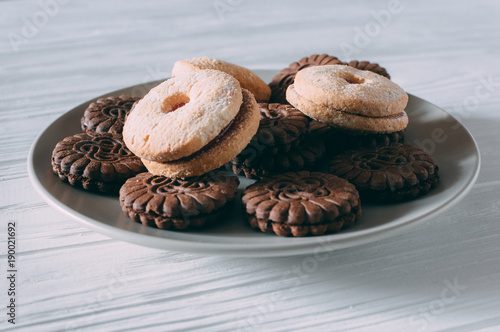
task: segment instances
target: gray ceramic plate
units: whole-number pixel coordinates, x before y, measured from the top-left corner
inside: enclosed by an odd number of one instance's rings
[[[98,232],[114,238],[146,246],[168,250],[192,252],[204,254],[236,256],[281,256],[317,253],[363,244],[405,232],[411,227],[429,220],[464,197],[477,179],[480,167],[480,156],[478,148],[472,136],[460,123],[442,109],[420,98],[410,95],[407,111],[410,118],[410,124],[407,129],[406,142],[410,144],[423,145],[432,152],[440,168],[441,179],[436,188],[429,194],[411,202],[382,206],[363,204],[363,217],[352,227],[336,234],[315,237],[297,238],[285,238],[253,231],[241,218],[238,203],[234,209],[233,214],[219,225],[205,230],[184,232],[159,230],[133,222],[122,213],[117,197],[104,196],[83,191],[61,182],[52,172],[50,161],[52,151],[57,142],[65,137],[81,132],[80,119],[85,109],[92,100],[84,103],[67,112],[48,126],[33,143],[28,160],[29,175],[32,183],[41,196],[52,206],[73,219]],[[109,93],[103,96],[123,94],[142,96],[159,81],[127,88]],[[255,72],[268,83],[276,72],[267,69]],[[241,177],[241,190],[253,181]]]

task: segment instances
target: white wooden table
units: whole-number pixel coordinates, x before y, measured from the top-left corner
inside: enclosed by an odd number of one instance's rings
[[[439,2],[399,0],[353,2],[329,1],[255,1],[233,0],[195,1],[83,1],[53,0],[27,1],[1,0],[0,5],[0,185],[1,238],[0,330],[34,331],[156,331],[165,330],[248,331],[351,331],[356,330],[405,331],[461,331],[500,330],[500,180],[498,175],[500,160],[499,138],[500,118],[500,5],[495,1],[482,0],[466,3],[448,0]],[[465,199],[439,217],[401,235],[365,245],[335,251],[318,265],[308,265],[308,257],[234,259],[156,250],[115,240],[87,229],[48,206],[34,190],[27,176],[27,152],[38,133],[56,118],[78,104],[112,90],[167,77],[175,60],[204,55],[219,58],[255,69],[280,69],[306,55],[326,52],[345,60],[356,59],[381,63],[402,88],[454,114],[473,134],[483,155],[480,179]],[[16,223],[16,325],[8,323],[8,223]]]

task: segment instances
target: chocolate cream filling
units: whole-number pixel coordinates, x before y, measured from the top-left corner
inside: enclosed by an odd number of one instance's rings
[[[404,116],[404,111],[399,112],[401,113],[396,113],[384,116],[372,116],[361,114],[353,113],[346,111],[333,108],[335,111],[350,115],[365,118],[387,119],[395,118],[399,118]]]

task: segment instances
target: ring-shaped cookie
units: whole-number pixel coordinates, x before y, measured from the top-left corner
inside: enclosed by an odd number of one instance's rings
[[[239,111],[242,101],[242,92],[239,82],[232,76],[217,70],[202,70],[169,79],[153,89],[142,99],[135,106],[127,117],[123,132],[123,138],[128,148],[141,158],[152,161],[161,162],[173,161],[188,156],[201,149],[221,133],[231,122]]]
[[[376,117],[384,117],[401,113],[405,108],[408,101],[408,96],[403,89],[389,79],[369,71],[361,70],[343,65],[326,65],[305,68],[297,73],[293,86],[296,93],[305,99],[313,101],[317,104],[345,112],[363,116]],[[288,100],[293,104],[294,100]]]
[[[294,88],[294,83],[287,88],[287,97],[291,102],[292,105],[313,119],[318,120],[336,128],[356,132],[359,134],[378,133],[391,133],[403,130],[407,127],[409,120],[406,112],[402,111],[396,114],[380,117],[370,117],[346,112],[313,102],[303,97],[297,93]]]
[[[222,134],[218,136],[211,142],[202,149],[191,155],[174,161],[161,163],[144,159],[142,161],[150,173],[169,177],[184,178],[202,175],[223,165],[228,162],[241,152],[248,144],[257,131],[259,126],[259,117],[260,111],[253,95],[247,89],[242,89],[243,95],[243,101],[240,110],[231,125],[226,128]]]

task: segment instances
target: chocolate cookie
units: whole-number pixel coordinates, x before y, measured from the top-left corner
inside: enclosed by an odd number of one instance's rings
[[[285,173],[262,179],[246,189],[242,197],[242,205],[244,213],[252,228],[267,232],[273,232],[280,236],[294,236],[321,235],[337,231],[344,227],[352,225],[361,215],[361,209],[358,191],[352,184],[345,180],[331,174],[303,171]]]
[[[308,161],[312,163],[318,160],[324,154],[323,144],[316,141],[317,146],[313,146],[310,140],[303,141],[307,135],[310,119],[291,105],[287,105],[276,103],[259,103],[260,113],[260,118],[259,129],[245,149],[228,163],[226,165],[226,169],[232,171],[236,174],[241,175],[254,179],[271,174],[278,170],[282,172],[304,169]]]
[[[129,178],[145,170],[144,166],[138,157],[128,150],[122,141],[110,134],[102,133],[92,133],[82,133],[67,137],[58,143],[52,153],[52,163],[53,171],[58,175],[61,180],[65,181],[74,186],[80,186],[87,190],[108,193],[117,193],[121,185]]]
[[[311,66],[342,64],[346,64],[337,58],[337,57],[324,54],[319,55],[315,54],[308,57],[305,57],[296,62],[291,63],[288,68],[281,70],[278,74],[274,76],[269,85],[271,89],[271,93],[270,102],[277,103],[288,104],[286,97],[286,90],[289,85],[293,83],[296,73],[301,70],[310,66]]]
[[[319,121],[313,120],[310,124],[310,132],[315,134],[320,137],[323,141],[327,150],[331,153],[337,153],[352,149],[384,147],[394,143],[403,143],[405,136],[405,130],[398,131],[393,133],[377,133],[375,134],[358,132],[341,130],[330,126]]]
[[[81,127],[84,132],[88,131],[92,132],[105,133],[121,136],[126,116],[130,111],[135,102],[141,98],[122,95],[120,96],[111,96],[103,98],[99,98],[97,101],[90,104],[85,111],[81,121]]]
[[[278,103],[259,103],[260,113],[260,121],[258,131],[254,138],[259,143],[265,146],[279,146],[279,148],[288,150],[291,144],[297,146],[300,140],[301,135],[307,132],[309,121],[308,117],[292,106]]]
[[[303,138],[299,146],[292,148],[289,151],[277,149],[265,149],[261,154],[253,153],[255,150],[248,149],[230,162],[226,164],[226,169],[238,175],[242,175],[251,179],[257,179],[274,174],[292,171],[309,170],[314,170],[318,165],[325,153],[325,149],[323,141],[318,137],[314,135],[306,134],[306,138]]]
[[[185,179],[170,178],[162,176],[156,176],[150,173],[142,173],[128,180],[120,190],[120,202],[123,212],[133,220],[142,224],[163,229],[183,229],[202,226],[215,221],[220,221],[225,214],[229,212],[231,207],[230,203],[234,198],[239,182],[238,178],[222,172],[211,172],[201,176]]]
[[[389,146],[372,149],[363,149],[355,151],[350,151],[335,157],[330,163],[329,172],[345,179],[354,184],[359,191],[362,198],[380,202],[394,202],[412,199],[424,194],[431,190],[439,179],[438,168],[432,156],[422,149],[411,145],[395,143]]]

